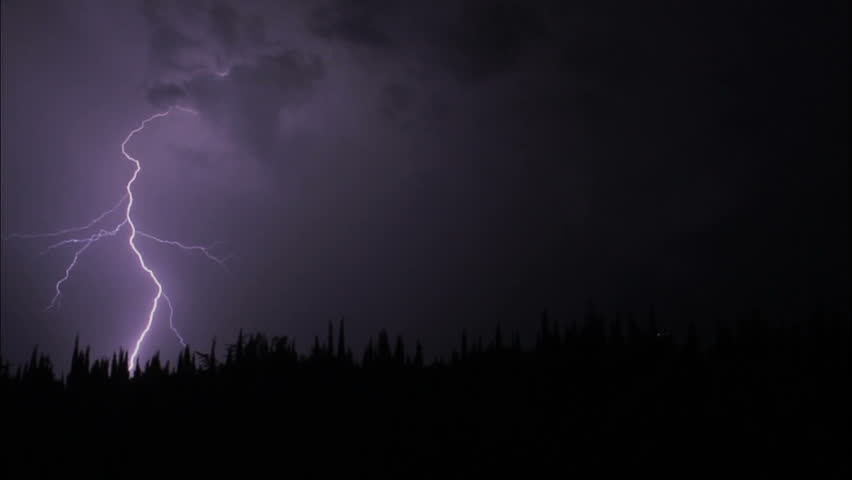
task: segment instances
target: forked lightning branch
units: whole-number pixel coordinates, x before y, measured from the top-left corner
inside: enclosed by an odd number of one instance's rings
[[[136,134],[142,132],[150,122],[166,117],[175,112],[198,115],[197,111],[181,106],[173,106],[167,110],[148,117],[129,133],[121,144],[121,152],[126,160],[132,164],[134,171],[124,187],[125,193],[115,205],[83,225],[45,233],[8,234],[4,239],[12,239],[63,238],[45,248],[42,254],[61,247],[71,246],[75,247],[71,260],[64,269],[64,275],[57,280],[53,297],[47,306],[47,310],[60,308],[63,294],[62,287],[70,279],[82,256],[90,246],[103,239],[116,237],[120,232],[129,231],[128,244],[130,252],[135,258],[141,270],[155,288],[155,293],[142,323],[143,327],[136,338],[129,361],[129,371],[133,373],[139,351],[159,312],[161,304],[165,303],[169,311],[169,326],[183,347],[186,343],[173,322],[174,309],[163,282],[148,264],[136,240],[142,239],[175,247],[188,252],[197,252],[226,269],[225,258],[218,257],[211,252],[215,244],[207,246],[189,245],[177,241],[164,239],[137,228],[133,215],[133,208],[135,199],[133,187],[142,170],[142,162],[129,153],[127,148]],[[123,213],[111,228],[97,227],[119,212]],[[81,232],[91,232],[85,235],[78,236]]]

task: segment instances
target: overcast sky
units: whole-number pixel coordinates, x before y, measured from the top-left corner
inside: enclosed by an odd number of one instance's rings
[[[590,301],[606,312],[646,312],[653,303],[664,324],[679,329],[689,316],[703,325],[754,308],[792,313],[824,307],[849,312],[849,15],[847,2],[369,1],[2,1],[1,233],[48,231],[84,224],[119,201],[134,168],[121,154],[120,143],[142,120],[175,104],[191,108],[199,115],[178,111],[149,124],[127,147],[143,166],[134,188],[134,219],[139,229],[175,241],[217,245],[214,253],[229,257],[227,273],[202,256],[136,240],[175,305],[174,322],[190,343],[204,349],[213,336],[229,342],[239,329],[294,336],[303,348],[333,320],[343,317],[356,348],[380,328],[422,339],[428,352],[444,351],[462,331],[491,332],[497,322],[530,336],[544,307],[563,320],[582,312]],[[126,230],[87,249],[64,287],[61,309],[43,312],[74,253],[73,245],[39,255],[51,241],[12,239],[2,243],[2,351],[11,360],[23,359],[35,344],[66,362],[75,333],[99,355],[130,347],[142,328],[155,289],[130,252]],[[176,350],[166,313],[158,315],[141,353]]]

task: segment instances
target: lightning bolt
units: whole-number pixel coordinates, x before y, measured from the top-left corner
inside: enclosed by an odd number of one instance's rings
[[[173,322],[174,310],[173,303],[166,293],[163,284],[154,271],[146,262],[145,258],[136,243],[136,238],[143,238],[165,245],[175,247],[187,252],[198,252],[227,271],[226,258],[220,258],[210,252],[220,241],[208,246],[188,245],[178,241],[164,239],[138,229],[132,215],[135,200],[133,186],[143,168],[141,162],[127,151],[127,147],[135,135],[143,130],[150,122],[167,116],[176,111],[197,115],[198,111],[182,106],[174,106],[163,112],[155,114],[145,119],[134,129],[129,132],[121,144],[121,151],[126,160],[132,163],[134,168],[132,175],[124,187],[125,193],[115,205],[94,218],[86,224],[46,233],[16,233],[3,237],[4,240],[15,239],[32,239],[62,237],[91,229],[112,215],[117,213],[126,202],[123,217],[112,229],[101,228],[96,232],[87,236],[66,238],[48,246],[41,254],[46,254],[61,247],[72,245],[76,246],[71,260],[64,270],[64,275],[56,281],[54,288],[55,293],[45,310],[61,307],[62,285],[69,280],[83,253],[99,240],[110,237],[114,237],[126,227],[129,228],[128,244],[139,265],[157,289],[142,330],[136,340],[129,361],[129,371],[133,375],[137,356],[142,345],[151,328],[162,300],[169,307],[169,326],[183,347],[187,345]]]
[[[72,243],[82,243],[83,245],[75,251],[72,261],[65,269],[65,275],[56,282],[55,287],[55,294],[51,301],[45,309],[48,310],[61,305],[61,300],[62,294],[61,287],[70,277],[71,272],[76,265],[81,254],[97,241],[107,236],[115,236],[126,222],[122,222],[112,230],[107,231],[103,229],[87,238],[83,239],[74,238],[61,241],[48,247],[43,254],[56,247]]]
[[[118,210],[127,198],[126,194],[111,209],[104,212],[85,225],[63,229],[58,231],[46,233],[14,233],[3,237],[3,240],[7,240],[16,238],[29,239],[55,237],[86,230],[92,227],[117,210]]]
[[[169,327],[177,337],[182,347],[186,347],[186,344],[183,338],[179,332],[176,328],[173,323],[173,319],[174,309],[172,303],[170,299],[167,295],[163,294],[163,298],[167,304],[169,308]]]

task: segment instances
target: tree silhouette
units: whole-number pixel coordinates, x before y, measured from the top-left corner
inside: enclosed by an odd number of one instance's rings
[[[818,315],[781,325],[756,314],[741,317],[733,330],[717,322],[714,338],[702,338],[692,321],[681,340],[659,328],[652,313],[643,326],[630,316],[609,321],[599,312],[591,310],[582,323],[553,321],[544,310],[534,346],[523,349],[518,332],[511,332],[508,347],[499,324],[487,343],[479,336],[472,349],[465,330],[446,363],[441,356],[428,360],[419,341],[409,344],[398,334],[392,346],[386,329],[370,338],[358,362],[354,360],[341,318],[335,343],[333,323],[324,344],[316,336],[308,355],[298,353],[293,339],[240,332],[221,363],[216,359],[216,338],[206,354],[182,348],[173,367],[156,353],[144,362],[138,358],[131,378],[126,350],[92,361],[91,350],[75,338],[69,373],[57,376],[49,358],[34,348],[27,362],[14,369],[0,358],[0,391],[7,415],[8,439],[20,438],[24,453],[7,455],[0,461],[28,466],[35,476],[55,477],[68,465],[82,465],[111,477],[123,472],[128,464],[158,465],[170,459],[204,458],[212,460],[194,464],[189,474],[221,475],[216,466],[226,462],[239,470],[269,465],[298,477],[325,476],[443,478],[451,476],[578,474],[587,468],[597,473],[626,475],[652,465],[654,469],[702,467],[721,475],[735,467],[737,472],[781,470],[825,477],[847,465],[848,412],[849,316]],[[95,453],[79,437],[79,431],[104,439]],[[31,462],[27,458],[62,458],[63,462]],[[164,443],[146,443],[145,438],[161,438]]]

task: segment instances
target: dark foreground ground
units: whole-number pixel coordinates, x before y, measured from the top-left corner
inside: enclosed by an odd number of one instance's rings
[[[233,345],[200,353],[185,352],[174,367],[152,360],[129,379],[125,353],[91,362],[87,351],[78,348],[68,377],[57,380],[48,358],[37,355],[20,370],[5,369],[2,376],[2,478],[198,477],[327,478],[568,478],[576,474],[697,477],[711,476],[771,478],[779,474],[816,478],[843,477],[850,472],[849,317],[818,317],[776,328],[753,316],[701,343],[692,333],[680,344],[647,321],[641,325],[588,318],[582,325],[560,328],[544,318],[535,348],[522,349],[516,337],[498,332],[488,340],[463,338],[453,357],[425,365],[421,351],[383,333],[355,359],[338,327],[308,355],[297,355],[288,338],[240,337]]]

